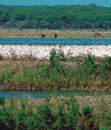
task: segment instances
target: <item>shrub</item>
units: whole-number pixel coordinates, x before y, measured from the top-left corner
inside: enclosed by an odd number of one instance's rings
[[[55,63],[56,60],[61,61],[66,61],[67,59],[65,56],[63,51],[61,50],[60,49],[57,53],[55,49],[53,49],[50,53],[50,57],[49,57],[51,65]]]
[[[83,108],[82,111],[82,112],[84,116],[82,117],[81,128],[82,129],[91,129],[91,130],[95,129],[99,129],[99,127],[97,119],[93,114],[93,108],[89,106],[87,106]]]
[[[89,106],[87,106],[83,108],[82,111],[84,115],[85,116],[89,118],[91,117],[93,110],[93,108]]]
[[[111,57],[106,58],[108,59],[102,61],[99,71],[100,75],[102,79],[106,79],[107,80],[111,78]]]
[[[88,86],[90,80],[92,80],[92,74],[94,78],[95,76],[95,74],[97,70],[97,66],[95,61],[95,57],[90,55],[89,54],[86,58],[85,56],[84,62],[83,60],[82,64],[78,58],[77,65],[77,66],[74,70],[74,83],[77,84],[83,83],[84,85],[82,86]]]
[[[78,104],[75,98],[73,97],[72,96],[69,100],[69,103],[67,99],[67,102],[68,110],[67,114],[66,127],[68,129],[77,129],[75,128],[79,125],[79,121],[81,114],[80,116],[80,112]]]
[[[39,129],[52,129],[57,126],[55,124],[57,120],[57,117],[53,110],[51,109],[49,105],[50,101],[49,98],[47,101],[46,99],[45,105],[41,105],[38,107],[38,111],[37,114],[38,112],[38,116],[39,120],[38,118],[39,122],[40,120]]]
[[[86,56],[82,65],[82,72],[84,77],[89,78],[91,74],[93,74],[95,72],[96,68],[95,57],[90,55],[87,56],[87,58]]]
[[[7,130],[11,130],[15,129],[16,125],[16,121],[11,111],[9,110],[11,109],[7,109],[4,113],[3,117],[4,116],[5,125]]]
[[[63,51],[61,50],[59,50],[57,54],[57,56],[56,56],[59,61],[66,61],[67,59],[65,56]]]
[[[18,110],[17,114],[16,125],[17,123],[17,128],[23,130],[27,129],[26,120],[26,109],[25,104],[22,100],[21,103],[22,110]]]
[[[100,108],[99,111],[94,111],[93,113],[93,108],[89,106],[85,106],[84,108],[79,107],[79,106],[75,98],[73,96],[71,97],[62,98],[58,98],[56,99],[55,97],[51,98],[45,98],[41,105],[41,103],[37,105],[37,107],[34,103],[33,105],[29,104],[30,103],[30,99],[28,102],[25,100],[19,101],[19,104],[21,101],[21,107],[20,105],[18,109],[18,106],[14,100],[9,100],[11,101],[9,106],[1,106],[0,109],[0,129],[3,130],[16,130],[20,129],[21,130],[44,129],[55,129],[53,130],[59,129],[64,130],[62,129],[68,130],[66,129],[70,130],[74,129],[74,130],[78,129],[87,130],[110,129],[111,125],[111,114],[109,106],[109,102],[108,105],[105,101],[100,104]]]
[[[55,62],[56,56],[57,55],[55,50],[53,49],[50,53],[50,58],[49,56],[51,67],[54,67],[55,66]]]
[[[4,105],[5,103],[5,98],[1,96],[0,97],[0,105]]]
[[[13,72],[9,69],[6,69],[6,70],[0,73],[0,83],[2,84],[9,85],[11,80],[13,76]]]
[[[3,121],[3,117],[4,116],[0,115],[0,128],[1,130],[5,130],[6,128],[4,120]]]

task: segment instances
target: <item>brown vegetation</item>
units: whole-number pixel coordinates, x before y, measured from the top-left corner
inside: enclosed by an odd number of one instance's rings
[[[97,38],[94,36],[98,35],[100,39],[101,38],[111,38],[111,31],[97,30],[95,32],[100,32],[99,33],[99,36],[98,34],[98,33],[95,34],[97,35],[94,35],[94,32],[91,31],[93,30],[45,30],[29,29],[22,29],[24,30],[16,29],[2,29],[1,27],[0,32],[0,38],[42,38],[40,37],[45,38],[45,37],[47,33],[47,38],[58,38],[56,37],[61,38]],[[59,36],[54,35],[56,34]],[[40,35],[43,34],[45,35]],[[41,34],[39,33],[41,32]]]

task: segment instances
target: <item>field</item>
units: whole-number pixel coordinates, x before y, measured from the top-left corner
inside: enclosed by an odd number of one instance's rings
[[[64,30],[66,29],[62,30],[50,30],[46,29],[44,30],[40,29],[42,30],[38,29],[14,29],[10,28],[4,29],[6,28],[1,28],[0,31],[0,38],[41,38],[41,33],[45,34],[46,36],[46,38],[54,38],[54,34],[58,34],[58,37],[56,38],[111,38],[111,30],[107,30],[107,31],[101,29],[97,29],[93,30],[94,29],[86,30],[88,29],[84,30],[86,29],[78,30],[66,30],[68,29]],[[95,36],[94,34],[99,32],[102,35],[98,36],[100,35]]]

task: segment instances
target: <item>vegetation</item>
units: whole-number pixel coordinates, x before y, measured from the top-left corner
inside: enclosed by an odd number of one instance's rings
[[[38,130],[44,129],[49,130],[55,129],[62,130],[66,129],[73,130],[71,129],[78,130],[88,129],[93,130],[103,130],[110,129],[111,127],[111,113],[109,107],[109,105],[103,100],[101,100],[101,104],[99,107],[99,112],[98,109],[94,110],[93,107],[89,106],[80,107],[75,97],[64,98],[60,98],[56,97],[52,102],[52,98],[44,98],[40,104],[37,100],[37,106],[35,102],[33,105],[30,101],[30,99],[26,100],[25,99],[19,100],[21,101],[11,98],[13,99],[8,99],[6,104],[0,106],[0,129],[7,130],[20,130],[18,129],[25,130],[33,130],[31,129]]]
[[[0,105],[4,105],[5,103],[5,98],[1,96],[0,97]]]
[[[56,38],[90,38],[88,39],[95,38],[101,38],[105,39],[103,38],[111,39],[111,32],[110,30],[100,29],[93,29],[95,30],[89,29],[69,29],[71,30],[67,29],[62,29],[64,30],[56,29],[24,29],[22,30],[18,28],[19,29],[15,28],[2,28],[1,26],[0,31],[0,38],[41,38],[41,35],[40,34],[42,33],[46,35],[46,38],[55,38],[54,35],[54,34],[58,34],[58,37]],[[95,35],[95,32],[100,32],[101,35]],[[102,42],[103,44],[105,43],[103,42]]]
[[[111,57],[106,58],[97,62],[95,57],[90,55],[87,56],[82,59],[78,57],[79,58],[71,59],[76,61],[76,66],[68,66],[70,65],[65,66],[64,67],[63,62],[67,60],[72,60],[65,57],[63,52],[58,52],[54,50],[53,49],[50,53],[50,59],[49,64],[39,64],[39,63],[34,67],[36,68],[30,68],[26,66],[24,66],[18,69],[19,68],[14,69],[10,67],[7,68],[0,71],[0,84],[2,89],[12,89],[31,90],[41,90],[56,89],[60,90],[61,89],[73,89],[77,90],[82,88],[83,89],[93,90],[94,89],[110,89],[111,81]]]
[[[111,7],[107,7],[97,6],[94,4],[90,4],[92,5],[84,6],[79,5],[71,6],[52,6],[54,7],[48,6],[36,6],[32,7],[12,6],[0,6],[0,26],[4,27],[13,28],[19,28],[21,29],[26,28],[47,29],[86,29],[93,28],[107,29],[111,29]]]

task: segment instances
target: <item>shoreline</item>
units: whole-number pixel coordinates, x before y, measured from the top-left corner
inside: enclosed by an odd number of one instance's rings
[[[74,87],[73,89],[71,88],[67,88],[69,89],[62,88],[58,90],[59,89],[56,89],[52,88],[54,89],[48,88],[50,89],[44,88],[41,90],[42,89],[38,89],[35,87],[36,88],[31,90],[30,88],[32,87],[26,87],[28,86],[24,87],[23,86],[21,87],[16,87],[16,90],[15,87],[12,87],[12,88],[8,86],[9,87],[4,88],[4,85],[2,89],[2,87],[0,87],[0,91],[10,91],[15,92],[13,91],[20,92],[53,92],[53,91],[57,92],[55,91],[59,92],[57,91],[62,92],[67,92],[65,91],[70,92],[78,92],[82,93],[80,92],[93,94],[97,93],[104,94],[102,93],[106,94],[105,93],[109,95],[108,93],[111,93],[111,91],[110,87],[103,88],[105,87],[101,88],[95,88],[95,87],[91,89],[92,88],[90,88],[86,89],[88,88],[78,87]]]

